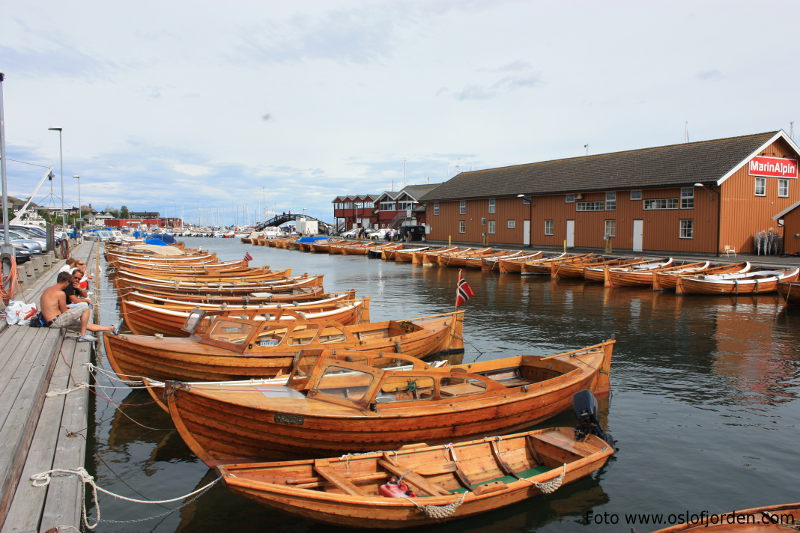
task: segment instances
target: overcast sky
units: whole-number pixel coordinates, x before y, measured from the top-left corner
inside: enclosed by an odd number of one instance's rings
[[[262,220],[264,210],[306,212],[331,222],[333,197],[341,194],[382,192],[408,184],[438,183],[464,171],[575,156],[608,152],[684,142],[687,127],[690,141],[741,135],[800,126],[797,22],[800,2],[503,1],[495,0],[360,1],[124,0],[82,1],[0,0],[0,70],[6,77],[3,88],[9,193],[27,198],[45,169],[16,161],[59,168],[58,134],[48,127],[63,127],[63,169],[66,205],[77,204],[76,173],[81,176],[81,199],[97,209],[125,205],[132,211],[150,210],[205,223]],[[33,199],[41,204],[61,204],[58,176],[51,194],[47,183]]]

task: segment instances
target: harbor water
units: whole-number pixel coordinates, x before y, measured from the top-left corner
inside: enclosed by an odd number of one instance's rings
[[[672,293],[654,293],[648,288],[604,289],[601,284],[475,271],[463,272],[476,294],[466,305],[464,362],[522,354],[551,354],[616,339],[611,377],[612,395],[601,403],[601,419],[616,440],[617,453],[598,473],[546,495],[466,520],[429,527],[425,531],[490,533],[510,532],[651,531],[705,512],[710,514],[800,500],[796,470],[800,415],[800,310],[786,309],[777,296],[677,296]],[[170,418],[152,403],[147,391],[131,389],[100,376],[97,383],[120,388],[98,388],[92,402],[87,465],[101,487],[133,499],[164,500],[195,491],[218,477],[190,452],[172,427]],[[250,265],[324,274],[327,291],[356,289],[359,296],[370,296],[372,321],[415,317],[453,310],[458,269],[415,266],[354,256],[315,254],[243,244],[237,239],[185,238],[186,246],[215,250],[221,260],[239,259],[248,251],[254,258]],[[328,532],[338,530],[277,512],[229,492],[221,482],[190,501],[145,506],[100,494],[101,521],[97,532]],[[102,322],[113,323],[118,315],[113,291],[106,280],[98,280]],[[575,416],[568,411],[542,425],[575,425]],[[97,365],[109,369],[100,346]]]

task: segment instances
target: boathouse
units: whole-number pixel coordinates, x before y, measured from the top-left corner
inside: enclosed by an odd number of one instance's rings
[[[516,244],[536,246],[603,248],[608,238],[615,249],[638,251],[661,251],[695,253],[752,252],[754,234],[772,229],[782,231],[772,216],[800,201],[798,179],[799,147],[783,130],[758,134],[479,170],[460,173],[424,196],[429,240],[498,244]]]
[[[397,228],[402,225],[421,225],[425,223],[426,215],[425,209],[419,200],[426,194],[440,185],[440,184],[409,185],[398,191],[386,191],[377,198],[376,205],[377,225],[381,228]]]
[[[376,205],[378,194],[358,194],[356,195],[350,195],[338,196],[333,200],[334,210],[335,227],[340,231],[350,230],[356,228],[370,228],[377,222]]]

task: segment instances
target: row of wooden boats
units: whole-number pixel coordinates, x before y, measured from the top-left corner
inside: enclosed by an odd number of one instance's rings
[[[250,267],[244,262],[220,262],[211,254],[189,249],[171,259],[108,246],[106,255],[120,299],[121,311],[131,333],[104,335],[104,346],[110,365],[123,378],[143,377],[156,401],[168,411],[183,440],[207,465],[216,467],[230,488],[260,502],[318,521],[362,527],[394,528],[428,524],[471,516],[554,490],[594,472],[614,453],[597,423],[593,394],[608,395],[614,340],[560,354],[511,356],[467,364],[424,362],[421,358],[463,351],[463,311],[418,318],[370,322],[367,299],[357,299],[354,291],[326,293],[321,285],[302,285],[310,276],[293,277],[289,271]],[[570,407],[574,397],[591,396],[583,415],[590,430],[578,434],[570,428],[528,429]]]
[[[775,269],[753,269],[749,262],[713,265],[708,260],[675,262],[672,258],[657,259],[641,257],[611,257],[593,253],[575,254],[561,253],[547,256],[544,252],[510,251],[485,248],[439,247],[404,248],[399,244],[385,244],[377,242],[328,241],[310,243],[297,243],[293,238],[266,240],[267,245],[305,251],[364,255],[378,252],[383,259],[429,266],[468,268],[519,274],[524,276],[535,275],[549,276],[554,279],[582,279],[588,282],[601,282],[608,288],[637,287],[650,287],[654,290],[667,290],[682,294],[764,294],[779,291],[790,302],[800,298],[800,291],[789,284],[798,280],[799,268]]]

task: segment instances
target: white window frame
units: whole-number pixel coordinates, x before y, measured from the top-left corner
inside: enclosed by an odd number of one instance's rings
[[[693,223],[693,219],[681,219],[679,222],[679,239],[693,239],[694,230]]]
[[[778,179],[778,197],[789,197],[789,193],[790,181],[789,179]]]
[[[466,200],[460,200],[459,205],[459,214],[466,214]]]
[[[490,234],[495,234],[496,232],[496,221],[494,220],[488,220],[487,233]]]
[[[683,187],[680,191],[680,209],[694,209],[694,187]]]
[[[463,234],[466,233],[466,223],[464,220],[460,220],[459,223],[459,233]]]
[[[643,205],[643,209],[648,210],[667,210],[678,209],[679,204],[679,200],[676,198],[658,198],[654,199],[645,199]],[[656,204],[658,202],[665,202],[663,207]]]
[[[604,222],[604,237],[616,237],[616,219],[606,219]]]
[[[433,205],[433,212],[434,216],[438,216],[439,214],[440,206],[439,202],[434,202]]]
[[[766,196],[766,177],[755,177],[755,182],[754,195],[757,196],[762,197]],[[761,190],[761,192],[758,191]]]
[[[394,211],[397,204],[393,201],[382,201],[380,204],[380,210],[383,211]]]
[[[494,199],[489,199],[488,202],[488,214],[492,214],[496,213],[496,200]]]
[[[588,201],[584,202],[576,202],[576,211],[585,212],[600,211],[604,211],[606,207],[606,202],[602,201]]]
[[[640,190],[634,190],[630,191],[630,199],[631,201],[635,201],[642,200],[642,191]]]
[[[507,222],[507,228],[510,229],[515,229],[516,225],[516,220],[514,219],[508,219]]]
[[[605,210],[609,211],[616,210],[616,192],[607,192],[605,196]]]
[[[544,235],[554,235],[554,223],[553,219],[545,219],[544,222]]]

